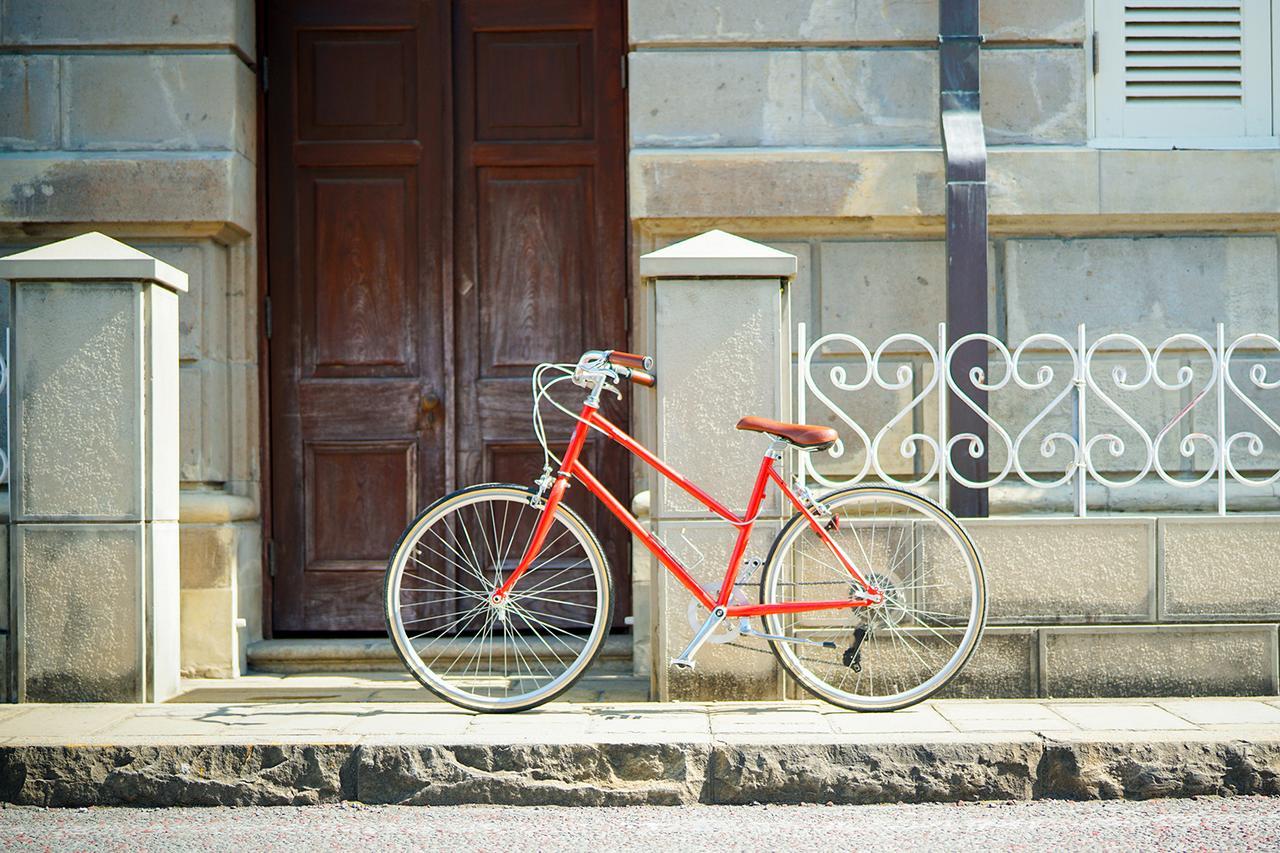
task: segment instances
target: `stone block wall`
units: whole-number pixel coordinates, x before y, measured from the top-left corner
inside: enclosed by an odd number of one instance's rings
[[[629,4],[629,204],[636,256],[714,227],[796,254],[801,268],[790,292],[793,322],[806,322],[809,341],[829,332],[851,333],[872,347],[902,331],[934,341],[945,313],[943,161],[937,122],[937,0],[781,0],[774,2],[635,0]],[[1092,145],[1088,0],[983,0],[982,70],[990,203],[989,330],[1011,348],[1039,331],[1074,337],[1077,324],[1086,323],[1090,337],[1126,331],[1153,345],[1180,331],[1212,336],[1221,322],[1229,339],[1249,331],[1280,335],[1280,150],[1106,150]],[[992,627],[972,664],[951,688],[954,695],[1069,696],[1193,690],[1203,692],[1276,691],[1276,607],[1265,599],[1280,581],[1274,559],[1263,555],[1280,523],[1280,481],[1261,489],[1228,488],[1232,508],[1273,514],[1223,522],[1168,514],[1215,509],[1213,490],[1179,490],[1154,478],[1126,491],[1090,484],[1092,511],[1128,515],[1085,522],[1044,516],[1071,511],[1072,491],[1001,487],[992,498],[997,512],[1043,514],[975,523],[992,585]],[[881,367],[886,378],[901,365],[914,371],[908,388],[831,395],[874,432],[908,404],[927,377],[918,345],[897,345]],[[1202,447],[1184,457],[1177,444],[1216,418],[1214,400],[1206,400],[1160,446],[1160,459],[1168,471],[1190,476],[1211,464]],[[910,478],[928,459],[899,454],[900,441],[938,418],[935,400],[925,399],[892,429],[880,461],[893,475]],[[1263,454],[1233,456],[1243,472],[1264,477],[1280,466],[1280,438],[1230,398],[1227,415],[1263,436]],[[1192,392],[1152,392],[1132,394],[1125,405],[1152,435],[1190,401]],[[992,400],[1000,421],[1024,425],[1051,397],[1025,392]],[[634,296],[636,347],[655,340],[655,296],[642,287]],[[1181,366],[1203,371],[1204,355],[1183,345],[1164,355],[1161,375],[1171,379]],[[1133,441],[1121,455],[1095,454],[1099,469],[1119,476],[1141,466]],[[819,469],[838,480],[861,468],[865,458],[854,448],[841,460],[819,455]],[[1240,379],[1255,362],[1280,376],[1280,353],[1259,347],[1239,360]],[[1280,420],[1280,390],[1253,390],[1256,403]],[[850,364],[850,349],[833,346],[820,358],[823,369]],[[1032,472],[1062,471],[1062,460],[1038,456],[1022,458]],[[1137,361],[1118,354],[1098,361],[1099,376]],[[1066,355],[1046,352],[1037,361],[1068,377]],[[635,418],[642,436],[657,422],[639,399]],[[810,405],[806,419],[841,426],[833,414]],[[1094,410],[1099,426],[1122,432],[1123,420]],[[1044,432],[1070,427],[1066,410],[1043,423]]]
[[[891,334],[912,333],[934,342],[946,305],[943,230],[943,165],[937,121],[937,2],[786,0],[774,3],[636,1],[629,5],[630,206],[637,254],[717,226],[799,255],[802,268],[791,292],[793,320],[807,323],[810,340],[832,332],[851,333],[873,348]],[[1113,331],[1133,334],[1153,345],[1180,331],[1213,337],[1217,322],[1225,325],[1228,341],[1245,332],[1280,334],[1280,152],[1274,150],[1104,150],[1090,146],[1087,1],[1014,3],[983,2],[983,107],[989,153],[990,232],[988,329],[1011,348],[1038,332],[1074,337],[1077,324],[1086,323],[1091,341]],[[914,369],[913,385],[898,392],[868,390],[846,400],[859,422],[876,430],[907,404],[926,378],[921,348],[904,342],[887,361]],[[1194,494],[1153,484],[1144,491],[1095,490],[1099,509],[1212,508],[1212,491]],[[936,402],[927,398],[897,425],[879,460],[894,475],[909,475],[929,462],[925,451],[910,459],[897,451],[902,438],[937,419]],[[1205,452],[1181,456],[1177,444],[1217,415],[1203,404],[1167,438],[1160,459],[1169,471],[1191,474],[1211,463]],[[1242,471],[1274,471],[1280,463],[1280,438],[1232,399],[1230,415],[1264,435],[1264,453],[1235,457]],[[1153,435],[1190,400],[1151,389],[1127,400]],[[1027,423],[1052,396],[1025,393],[993,396],[993,411],[1016,426]],[[1072,493],[1013,490],[1007,509],[1070,509]],[[1202,354],[1186,345],[1173,347],[1162,362],[1167,374],[1204,365]],[[1098,468],[1119,474],[1142,467],[1136,441],[1120,457],[1098,453]],[[861,468],[866,456],[853,449],[842,459],[821,458],[821,469],[837,479]],[[1247,509],[1280,510],[1280,493],[1271,488],[1243,493]],[[640,291],[634,310],[643,339],[651,339],[652,298]],[[1035,454],[1021,461],[1033,472],[1061,472],[1061,460]],[[1066,354],[1048,351],[1036,361],[1065,376]],[[1260,390],[1256,402],[1280,416],[1280,392]],[[1260,348],[1249,357],[1280,371],[1280,353]],[[834,346],[823,352],[824,368],[847,361],[848,349]],[[1123,420],[1095,410],[1099,427],[1123,429]],[[1066,410],[1041,424],[1045,433],[1063,427]],[[810,419],[836,424],[833,413],[811,408]],[[996,446],[992,464],[1005,462]]]
[[[189,273],[191,290],[180,299],[181,525],[183,668],[188,674],[231,675],[242,670],[246,645],[261,636],[261,550],[257,340],[258,336],[256,230],[257,95],[253,0],[9,0],[0,6],[0,252],[6,253],[92,229],[111,234]]]

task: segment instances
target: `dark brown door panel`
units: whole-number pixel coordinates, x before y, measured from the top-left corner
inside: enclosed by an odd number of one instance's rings
[[[271,80],[267,97],[268,261],[273,332],[270,342],[272,533],[275,545],[274,629],[287,632],[381,631],[381,571],[400,530],[419,509],[454,487],[490,480],[531,483],[541,470],[541,451],[531,438],[529,372],[539,362],[572,360],[586,347],[625,346],[626,311],[622,4],[615,2],[480,0],[268,0],[266,38]],[[630,611],[627,534],[577,488],[569,499],[600,532],[619,581],[618,622]],[[622,497],[629,489],[625,455],[595,439],[587,451],[588,464]],[[553,441],[566,440],[572,422],[552,414],[547,421]],[[628,407],[609,404],[608,415],[625,426]]]

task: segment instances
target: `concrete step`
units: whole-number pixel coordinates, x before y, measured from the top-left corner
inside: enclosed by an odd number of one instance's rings
[[[181,704],[205,703],[244,704],[309,702],[346,703],[381,702],[445,703],[405,672],[307,672],[296,673],[254,673],[240,678],[220,679],[184,679],[182,692],[169,702]],[[636,678],[629,673],[613,672],[592,668],[568,691],[553,703],[628,702],[644,702],[650,699],[648,678]]]
[[[892,714],[854,714],[817,703],[558,704],[515,715],[474,715],[441,705],[334,701],[141,705],[33,705],[0,707],[0,801],[45,806],[303,805],[345,801],[386,804],[620,805],[714,803],[840,803],[1125,798],[1280,793],[1280,700],[1261,698],[1070,702],[935,701]]]
[[[306,638],[264,640],[250,644],[248,650],[248,664],[251,671],[266,673],[348,672],[405,672],[405,667],[387,638]],[[632,670],[632,637],[626,633],[606,637],[604,647],[590,672],[631,675]]]

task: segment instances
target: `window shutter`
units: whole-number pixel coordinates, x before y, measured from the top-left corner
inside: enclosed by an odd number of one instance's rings
[[[1096,136],[1106,138],[1187,140],[1272,136],[1272,97],[1271,16],[1269,0],[1095,0],[1095,24],[1097,31]]]

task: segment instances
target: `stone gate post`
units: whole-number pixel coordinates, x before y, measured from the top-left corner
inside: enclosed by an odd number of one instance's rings
[[[0,259],[0,277],[12,282],[11,409],[10,618],[14,692],[19,702],[147,702],[163,700],[177,692],[179,675],[178,420],[178,294],[187,290],[187,274],[102,234],[91,233]]]
[[[791,406],[788,284],[797,272],[797,257],[721,231],[711,231],[641,257],[640,276],[655,289],[656,453],[735,512],[742,513],[768,439],[759,434],[736,431],[735,424],[745,414],[788,420]],[[671,668],[670,662],[692,638],[688,592],[663,569],[652,570],[651,602],[656,621],[652,654],[658,700],[775,699],[782,697],[779,671],[763,642],[734,640],[756,651],[710,642],[698,653],[694,671]],[[702,584],[718,591],[737,531],[677,486],[654,473],[650,477],[651,527]],[[762,560],[785,511],[771,490],[746,555]],[[743,587],[744,600],[757,601],[755,592]],[[699,606],[695,617],[699,622],[706,615]]]

